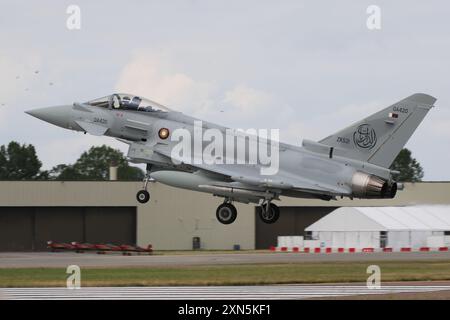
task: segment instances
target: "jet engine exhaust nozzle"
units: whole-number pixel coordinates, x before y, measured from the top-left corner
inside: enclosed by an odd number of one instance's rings
[[[351,182],[352,191],[354,196],[361,198],[384,198],[387,196],[389,197],[388,193],[389,187],[388,182],[374,175],[367,174],[362,172],[356,172],[353,176]]]
[[[398,189],[399,189],[398,186],[397,182],[393,182],[389,187],[388,192],[387,192],[385,197],[390,199],[394,198],[396,194]]]

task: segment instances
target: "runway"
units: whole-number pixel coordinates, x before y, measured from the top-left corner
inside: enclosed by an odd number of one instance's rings
[[[0,299],[15,300],[256,300],[303,299],[314,298],[339,297],[361,295],[434,292],[450,290],[450,286],[383,286],[379,289],[370,289],[365,286],[335,285],[274,285],[270,286],[218,286],[196,287],[87,287],[79,289],[53,288],[0,288]]]
[[[45,252],[21,253],[11,253],[1,252],[0,257],[0,268],[65,267],[75,264],[81,267],[150,267],[183,266],[216,265],[257,264],[293,263],[310,262],[355,261],[415,261],[450,260],[450,252],[403,252],[381,253],[332,253],[328,254],[280,253],[210,253],[171,254],[144,256],[123,256],[115,254],[107,255],[101,255],[89,253],[80,254],[68,252],[59,252],[55,253]]]

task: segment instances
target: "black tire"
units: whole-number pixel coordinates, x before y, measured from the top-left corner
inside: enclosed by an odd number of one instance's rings
[[[224,203],[219,206],[216,211],[216,216],[219,222],[220,222],[227,225],[232,223],[236,220],[237,216],[237,211],[234,205],[233,205],[229,203]]]
[[[272,203],[270,203],[268,212],[266,212],[266,205],[261,206],[259,213],[260,218],[264,223],[271,224],[275,223],[279,218],[280,214],[280,212],[279,207]]]
[[[144,190],[141,190],[137,193],[136,198],[138,202],[143,204],[148,202],[150,199],[150,193],[148,191]]]

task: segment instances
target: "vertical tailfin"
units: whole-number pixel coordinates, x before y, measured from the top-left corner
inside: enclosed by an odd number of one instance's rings
[[[319,141],[320,143],[334,147],[337,154],[350,158],[368,162],[380,166],[388,168],[431,108],[437,99],[427,94],[416,93],[350,126],[338,132]]]

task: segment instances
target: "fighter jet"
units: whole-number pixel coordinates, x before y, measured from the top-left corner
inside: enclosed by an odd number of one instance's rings
[[[131,94],[116,93],[105,97],[85,102],[30,110],[28,114],[57,126],[98,136],[102,135],[116,138],[129,145],[127,157],[132,163],[146,163],[146,173],[142,189],[137,194],[137,202],[144,203],[149,201],[148,183],[150,179],[175,187],[210,193],[224,199],[216,211],[216,217],[222,224],[229,224],[235,221],[237,212],[234,202],[255,203],[261,206],[260,217],[264,223],[273,223],[278,220],[280,211],[274,200],[280,200],[280,196],[329,200],[340,198],[386,199],[393,198],[402,185],[393,180],[393,175],[397,174],[389,168],[395,158],[436,101],[435,97],[420,93],[414,94],[339,131],[319,141],[303,140],[301,147],[279,142],[271,136],[264,139],[255,134],[231,129],[212,123],[200,120],[168,108],[153,101]],[[260,150],[270,150],[270,161],[260,155]],[[211,154],[209,158],[205,160],[205,154]]]

